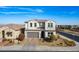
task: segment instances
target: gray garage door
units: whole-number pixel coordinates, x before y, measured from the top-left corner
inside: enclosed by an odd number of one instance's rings
[[[39,38],[39,33],[37,32],[27,32],[27,38]]]

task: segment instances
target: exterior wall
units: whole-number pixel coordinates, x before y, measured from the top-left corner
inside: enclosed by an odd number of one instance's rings
[[[3,38],[2,35],[3,37],[2,32],[4,29],[5,33],[4,34],[6,39],[15,39],[19,36],[20,32],[20,30],[16,31],[7,27],[2,27],[0,30],[0,38]],[[12,32],[12,36],[10,37],[11,36],[8,37],[6,33],[8,32]]]
[[[45,32],[45,37],[48,37],[48,32]]]
[[[42,32],[41,28],[40,31],[33,31],[34,29],[37,30],[39,29],[37,29],[39,26],[39,22],[35,21],[31,20],[33,21],[29,21],[28,23],[25,23],[25,38],[27,38],[27,32],[35,32],[39,32],[39,38],[41,38],[41,30]],[[56,35],[56,31],[55,33],[56,27],[56,23],[52,21],[48,20],[50,21],[45,21],[45,29],[43,30],[49,30],[47,31],[45,31],[45,37],[48,37],[48,32],[50,32],[50,30],[53,31],[54,29],[54,32],[52,32],[55,36]],[[53,23],[53,27],[48,27],[48,23]],[[34,23],[37,23],[37,27],[34,27]],[[33,27],[30,27],[30,23],[32,23]],[[29,31],[27,31],[27,30],[28,30]],[[31,30],[31,31],[30,31],[30,30]]]
[[[25,23],[25,29],[28,29],[28,23]]]
[[[30,21],[27,23],[25,23],[25,29],[38,29],[39,25],[40,24],[36,21]],[[46,21],[45,24],[45,30],[55,30],[56,28],[56,23],[52,21]],[[53,23],[53,27],[48,27],[48,23]],[[34,27],[34,23],[37,23],[37,27]],[[32,23],[33,27],[30,27],[30,23]]]
[[[21,31],[17,31],[10,29],[6,29],[5,32],[5,38],[10,39],[15,39],[19,36],[20,32]],[[12,36],[7,36],[6,32],[7,33],[8,32],[12,32]]]
[[[54,35],[56,35],[56,32],[53,32]]]
[[[56,32],[46,31],[45,33],[45,37],[49,37],[48,32],[50,32],[55,35],[56,35]]]
[[[26,29],[37,29],[39,27],[39,23],[36,21],[32,21],[28,22],[25,26]],[[37,27],[34,27],[34,23],[37,23]],[[30,28],[30,24],[31,22],[33,26],[31,27]]]
[[[0,38],[2,38],[2,33],[0,29]]]
[[[46,21],[45,24],[45,30],[56,30],[56,26],[55,22],[51,21]],[[48,27],[48,23],[53,23],[53,27]]]

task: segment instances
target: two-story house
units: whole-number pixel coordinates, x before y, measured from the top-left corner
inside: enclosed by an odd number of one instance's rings
[[[56,23],[54,21],[50,20],[38,19],[33,19],[35,20],[30,20],[26,22],[25,23],[25,38],[45,38],[52,34],[56,35]]]

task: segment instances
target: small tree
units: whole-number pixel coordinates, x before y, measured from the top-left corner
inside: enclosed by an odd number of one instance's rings
[[[22,33],[20,33],[18,38],[16,38],[20,41],[23,41],[25,37],[26,36]]]
[[[58,35],[53,35],[53,33],[50,37],[51,40],[57,40],[57,39],[61,37],[57,34]]]

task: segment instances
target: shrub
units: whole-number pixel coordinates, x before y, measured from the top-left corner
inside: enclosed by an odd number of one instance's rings
[[[43,41],[44,43],[44,41],[49,42],[51,42],[51,39],[49,38],[44,38]]]
[[[68,47],[69,46],[75,46],[76,45],[74,41],[70,41],[65,39],[66,40],[64,40]]]
[[[9,43],[12,43],[12,39],[3,39],[3,41],[1,42],[9,41]]]
[[[58,43],[60,44],[56,44],[59,46],[63,46],[63,43]]]
[[[12,39],[6,39],[10,42],[8,43],[12,43]]]
[[[52,42],[54,40],[56,40],[60,38],[61,37],[57,34],[58,35],[52,35],[54,34],[50,35],[49,37],[43,39],[43,41]]]
[[[51,35],[50,38],[52,40],[56,40],[61,37],[57,34],[58,35]]]
[[[24,40],[25,36],[23,33],[20,33],[17,39],[17,40],[22,41]]]

